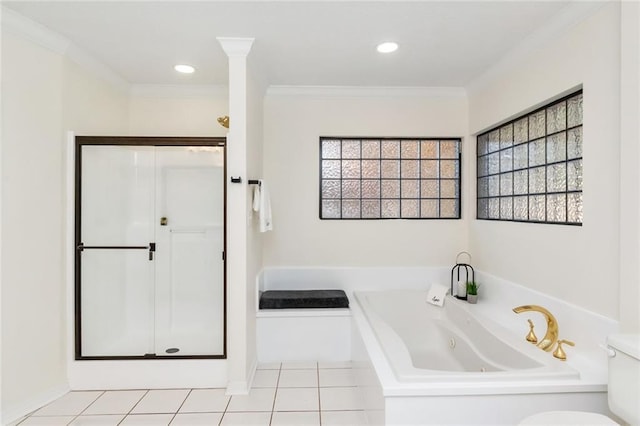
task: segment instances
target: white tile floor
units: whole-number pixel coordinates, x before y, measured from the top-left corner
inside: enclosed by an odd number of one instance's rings
[[[66,425],[81,426],[150,425],[154,426],[169,425],[176,426],[225,425],[279,426],[284,425],[307,426],[329,426],[334,425],[355,426],[367,424],[350,363],[274,363],[260,365],[256,373],[252,389],[249,395],[225,396],[225,389],[122,390],[118,391],[77,391],[71,392],[13,424],[23,426],[39,425],[48,426]]]

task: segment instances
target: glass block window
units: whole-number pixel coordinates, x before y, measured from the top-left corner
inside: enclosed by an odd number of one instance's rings
[[[582,178],[583,174],[582,144],[583,128],[582,109],[583,99],[582,90],[514,120],[481,134],[477,138],[477,219],[581,225],[583,218]]]
[[[319,214],[321,219],[460,219],[460,139],[348,138],[320,137],[320,203]]]

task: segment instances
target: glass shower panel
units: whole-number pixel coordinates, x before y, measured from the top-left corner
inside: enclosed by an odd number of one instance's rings
[[[142,147],[101,145],[101,146],[86,145],[82,147],[80,225],[80,272],[82,277],[80,286],[81,312],[81,354],[85,357],[124,356],[142,356],[153,351],[153,313],[154,291],[153,284],[154,264],[149,259],[149,246],[153,239],[153,226],[154,154],[153,147]]]
[[[169,355],[203,355],[220,354],[224,352],[224,267],[223,259],[224,241],[224,156],[222,147],[156,147],[156,207],[157,211],[156,230],[157,248],[156,271],[155,352],[156,356]]]

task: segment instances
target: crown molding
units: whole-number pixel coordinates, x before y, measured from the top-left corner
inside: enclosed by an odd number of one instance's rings
[[[152,98],[207,98],[222,97],[226,99],[228,96],[228,86],[224,85],[194,85],[184,84],[180,85],[154,84],[134,84],[130,86],[130,92],[132,96]]]
[[[533,52],[561,35],[566,33],[607,4],[615,3],[615,1],[607,0],[603,1],[575,1],[568,4],[552,19],[532,33],[493,65],[469,83],[466,87],[467,92],[471,95],[481,90],[508,72],[522,65],[522,60]]]
[[[290,96],[323,97],[344,97],[361,98],[384,97],[382,98],[397,97],[430,98],[466,98],[467,94],[465,89],[461,87],[394,87],[372,86],[296,86],[272,85],[267,90],[267,96]]]
[[[2,31],[6,31],[18,37],[32,42],[53,52],[66,57],[83,68],[89,71],[94,75],[112,84],[115,88],[125,92],[129,91],[129,83],[123,78],[103,63],[99,61],[61,35],[34,21],[2,5]]]
[[[1,16],[2,31],[6,31],[10,33],[32,42],[61,55],[65,55],[71,43],[69,40],[44,26],[2,5]]]

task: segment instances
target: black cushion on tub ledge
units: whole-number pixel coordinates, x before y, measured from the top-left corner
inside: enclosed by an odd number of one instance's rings
[[[259,309],[285,309],[308,308],[349,308],[349,300],[343,290],[269,290],[263,292],[260,298]]]

